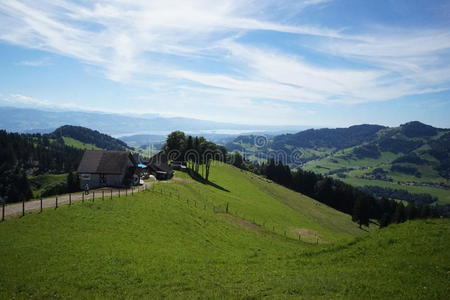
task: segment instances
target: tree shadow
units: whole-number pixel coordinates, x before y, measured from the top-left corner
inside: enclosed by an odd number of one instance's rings
[[[369,232],[369,230],[362,227],[359,227],[360,230],[367,232]]]
[[[230,192],[229,190],[215,183],[205,179],[199,174],[195,172],[192,170],[186,170],[185,172],[194,180],[200,183],[212,186],[213,187],[226,192]]]

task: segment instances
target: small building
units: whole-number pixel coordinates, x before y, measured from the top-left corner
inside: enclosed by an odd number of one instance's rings
[[[182,161],[173,161],[171,164],[172,168],[175,170],[186,171],[187,167],[186,166],[186,162]]]
[[[85,150],[77,171],[79,176],[81,189],[92,189],[102,187],[125,187],[139,184],[139,176],[136,174],[137,164],[130,152],[124,151],[89,150]]]
[[[146,164],[148,166],[149,172],[149,173],[153,175],[159,180],[166,180],[172,178],[174,173],[173,168],[169,165],[168,161],[167,156],[164,151],[160,151],[160,152],[156,154],[152,157],[150,159]]]

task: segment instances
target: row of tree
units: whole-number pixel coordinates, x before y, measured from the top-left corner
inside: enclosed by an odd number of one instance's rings
[[[213,160],[224,161],[227,154],[226,148],[207,140],[203,137],[199,137],[187,136],[183,131],[176,131],[169,134],[163,149],[166,153],[170,161],[181,161],[186,162],[190,171],[200,176],[207,181],[209,180],[210,168]]]
[[[265,176],[269,179],[277,183],[313,198],[327,205],[352,216],[352,219],[360,225],[369,226],[371,218],[377,220],[381,227],[389,225],[391,223],[400,223],[410,219],[431,217],[438,215],[437,211],[426,205],[416,205],[410,202],[406,207],[403,203],[385,198],[376,198],[350,185],[338,180],[308,171],[300,170],[292,171],[288,166],[273,160],[261,164],[246,160],[238,153],[236,152],[229,155],[229,161],[237,167]]]

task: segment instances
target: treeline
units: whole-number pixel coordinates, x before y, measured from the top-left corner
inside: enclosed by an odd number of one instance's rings
[[[207,181],[209,180],[210,168],[212,160],[223,161],[227,154],[226,148],[207,140],[203,137],[186,136],[184,132],[180,131],[175,131],[168,135],[166,142],[163,148],[171,161],[182,161],[187,163],[187,166],[190,172],[194,172],[194,174],[200,176]]]
[[[47,135],[33,134],[26,134],[8,133],[4,130],[0,130],[0,196],[7,202],[16,202],[32,198],[32,194],[29,182],[27,176],[47,173],[60,174],[75,171],[82,156],[83,151],[65,145],[61,138],[55,139],[49,139]]]
[[[243,159],[239,153],[236,152],[229,155],[229,162],[238,167],[264,176],[273,181],[286,187],[306,195],[340,211],[352,216],[353,221],[357,222],[360,226],[364,225],[369,227],[370,219],[378,220],[381,228],[392,223],[400,223],[409,219],[422,218],[437,216],[437,211],[426,205],[420,207],[411,202],[406,206],[402,203],[385,198],[376,198],[350,185],[338,180],[308,171],[301,170],[293,171],[287,166],[273,160],[260,164]]]
[[[428,194],[420,194],[410,193],[405,190],[388,188],[377,186],[366,186],[358,188],[365,192],[380,198],[389,198],[401,200],[418,205],[429,205],[434,203],[438,201],[438,199]]]

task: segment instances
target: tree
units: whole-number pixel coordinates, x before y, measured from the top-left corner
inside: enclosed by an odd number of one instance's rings
[[[168,135],[165,145],[163,146],[163,150],[167,153],[174,153],[178,152],[178,155],[170,157],[174,160],[178,160],[182,158],[181,155],[186,151],[185,146],[186,138],[184,132],[180,131],[174,131]]]
[[[369,213],[368,209],[369,209],[368,201],[367,197],[363,196],[358,196],[355,201],[353,209],[352,220],[359,223],[359,226],[361,229],[362,225],[369,226]]]
[[[397,223],[402,223],[406,221],[406,210],[404,205],[402,204],[404,203],[399,203],[396,208],[395,213],[394,211],[393,222]]]

